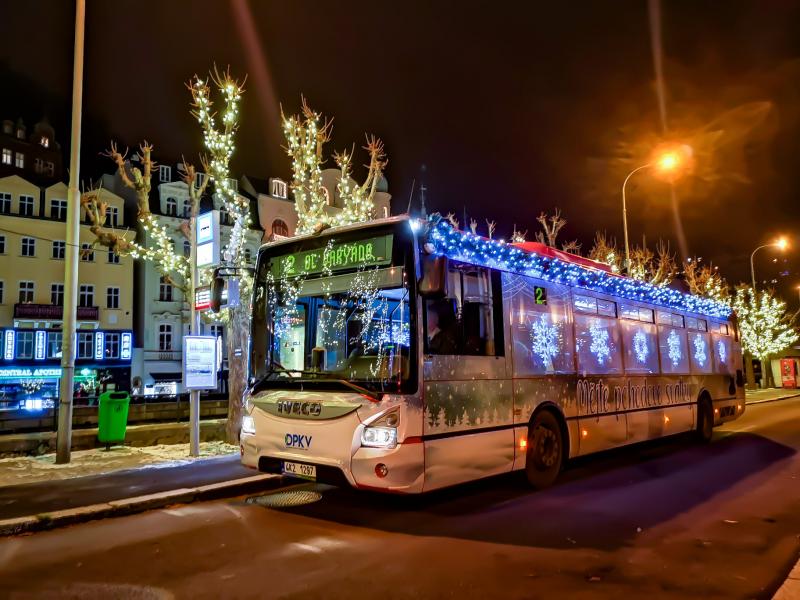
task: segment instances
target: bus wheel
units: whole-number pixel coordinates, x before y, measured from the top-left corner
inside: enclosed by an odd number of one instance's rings
[[[542,489],[551,485],[557,477],[561,469],[563,460],[563,442],[561,428],[555,416],[549,411],[545,410],[538,414],[529,428],[526,458],[526,474],[529,482],[535,489]]]
[[[704,395],[698,402],[697,436],[699,440],[705,443],[710,441],[713,435],[713,431],[714,421],[712,404],[709,398]]]

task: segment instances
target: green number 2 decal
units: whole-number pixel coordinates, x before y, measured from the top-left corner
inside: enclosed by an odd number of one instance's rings
[[[537,286],[534,288],[535,294],[535,303],[538,305],[547,305],[547,294],[546,289],[542,287]]]

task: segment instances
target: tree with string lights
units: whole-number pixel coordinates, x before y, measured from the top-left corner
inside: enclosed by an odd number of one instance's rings
[[[291,188],[295,201],[295,208],[298,216],[297,235],[321,230],[327,227],[368,221],[375,218],[375,194],[387,162],[382,140],[367,134],[364,148],[370,157],[366,179],[362,185],[355,184],[351,176],[353,151],[335,152],[333,158],[340,171],[336,190],[343,204],[340,211],[328,211],[328,196],[322,181],[322,166],[325,162],[324,145],[331,139],[332,121],[311,109],[303,97],[301,113],[289,116],[282,115],[283,129],[287,144],[285,148],[292,161],[293,178]]]
[[[752,287],[743,285],[737,288],[733,303],[733,308],[738,318],[743,348],[762,363],[762,381],[767,385],[771,380],[770,357],[779,353],[798,340],[798,335],[786,313],[786,303],[775,296],[768,290],[754,291]]]
[[[234,149],[234,138],[239,125],[238,108],[244,84],[233,78],[228,70],[221,73],[215,68],[206,80],[195,75],[186,85],[192,95],[191,113],[202,127],[206,152],[200,160],[207,177],[198,178],[195,167],[187,162],[183,162],[183,180],[188,189],[190,216],[197,217],[201,200],[209,182],[213,182],[215,196],[232,219],[233,226],[228,240],[222,251],[222,262],[236,271],[242,299],[248,298],[253,279],[245,268],[245,234],[251,223],[248,199],[239,195],[230,183],[229,165]],[[134,160],[128,160],[127,152],[120,152],[114,142],[105,154],[115,162],[122,184],[134,192],[137,200],[137,218],[145,235],[146,242],[131,240],[105,226],[105,209],[97,194],[85,194],[83,204],[90,221],[90,228],[96,236],[94,244],[104,246],[116,252],[152,262],[165,280],[182,292],[184,299],[191,301],[191,267],[189,258],[176,251],[172,238],[176,231],[161,222],[148,208],[152,174],[157,167],[152,157],[153,145],[143,142]],[[245,379],[245,357],[250,311],[249,302],[241,302],[216,316],[217,320],[226,324],[229,376],[229,404],[227,434],[231,441],[238,439]],[[176,230],[191,243],[194,233],[185,220]],[[215,111],[212,96],[212,84],[223,98],[220,115]],[[202,269],[199,274],[200,283],[210,281],[211,269]]]

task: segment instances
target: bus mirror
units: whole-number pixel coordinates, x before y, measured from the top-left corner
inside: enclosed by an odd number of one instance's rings
[[[210,310],[215,313],[218,313],[222,304],[222,297],[225,286],[225,280],[215,269],[211,284],[211,289]]]
[[[422,257],[422,276],[419,282],[419,292],[422,297],[429,298],[441,298],[447,296],[447,281],[448,261],[445,256],[431,256],[430,255]]]

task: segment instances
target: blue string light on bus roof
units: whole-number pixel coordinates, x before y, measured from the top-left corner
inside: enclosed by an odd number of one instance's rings
[[[711,299],[683,293],[670,288],[655,286],[649,283],[588,268],[562,260],[524,251],[501,240],[492,240],[467,232],[458,231],[439,215],[429,216],[427,242],[432,248],[433,253],[443,255],[453,259],[538,278],[555,283],[567,284],[599,292],[718,318],[727,318],[732,310],[726,305]]]

